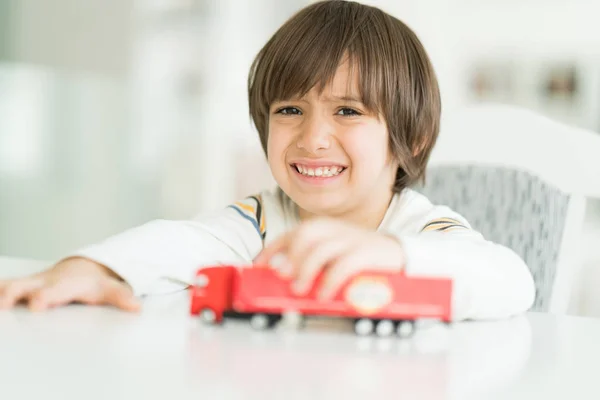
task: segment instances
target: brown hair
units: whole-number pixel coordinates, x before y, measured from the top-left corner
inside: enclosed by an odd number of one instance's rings
[[[304,95],[314,87],[323,88],[333,77],[345,55],[349,55],[349,62],[358,64],[360,81],[359,86],[361,99],[365,107],[382,115],[388,125],[390,148],[399,165],[393,191],[398,192],[424,178],[427,162],[438,135],[441,109],[441,104],[437,79],[425,50],[414,32],[399,20],[376,8],[349,1],[330,0],[315,3],[304,8],[289,19],[272,37],[257,55],[250,70],[248,85],[250,115],[257,129],[265,155],[267,151],[269,108],[273,102]]]

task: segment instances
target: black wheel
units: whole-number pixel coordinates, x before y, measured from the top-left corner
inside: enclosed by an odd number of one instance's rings
[[[354,321],[354,331],[357,335],[362,336],[366,336],[372,334],[374,331],[375,326],[375,322],[372,320],[368,318],[361,318]]]
[[[399,321],[396,328],[396,333],[399,337],[403,338],[407,338],[412,336],[414,334],[415,328],[415,322],[411,320],[407,320],[403,321]]]
[[[216,324],[216,314],[214,310],[208,307],[202,308],[199,314],[200,320],[204,323],[210,325]]]
[[[375,332],[377,336],[384,337],[388,337],[392,335],[393,335],[396,330],[396,324],[391,320],[387,319],[383,319],[383,320],[378,321],[375,327]]]
[[[281,319],[281,315],[260,313],[255,313],[250,318],[250,324],[254,329],[259,330],[263,330],[273,328]]]
[[[306,323],[306,318],[303,314],[296,312],[290,311],[292,312],[284,312],[281,316],[281,323],[282,323],[289,327],[294,327],[298,329],[304,328]]]

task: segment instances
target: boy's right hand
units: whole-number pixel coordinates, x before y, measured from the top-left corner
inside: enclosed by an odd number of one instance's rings
[[[50,269],[28,277],[10,280],[0,280],[0,309],[10,309],[20,302],[26,302],[31,311],[39,311],[75,302],[93,305],[111,305],[126,311],[138,311],[140,306],[130,287],[109,269],[99,264],[87,259],[77,257],[64,260],[58,263]]]

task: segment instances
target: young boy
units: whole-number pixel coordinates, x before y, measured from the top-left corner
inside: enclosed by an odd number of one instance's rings
[[[264,264],[284,260],[283,271],[291,277],[299,294],[307,290],[320,270],[328,269],[319,293],[326,298],[351,274],[366,267],[412,274],[449,277],[454,280],[453,311],[454,320],[502,318],[528,310],[535,298],[534,282],[526,265],[513,251],[485,240],[459,215],[444,206],[436,206],[408,187],[424,178],[427,161],[438,134],[441,105],[437,81],[425,51],[415,34],[402,22],[376,8],[346,1],[327,1],[309,5],[284,24],[258,53],[249,75],[250,112],[278,187],[234,204],[207,218],[184,221],[154,221],[82,250],[40,274],[20,280],[0,282],[0,307],[9,308],[23,300],[35,311],[76,301],[91,304],[111,304],[126,310],[137,310],[140,306],[135,296],[184,289],[200,266],[231,263],[239,265]]]

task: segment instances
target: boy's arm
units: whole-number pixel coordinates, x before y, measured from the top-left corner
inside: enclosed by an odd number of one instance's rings
[[[449,277],[453,279],[453,320],[476,319],[491,319],[504,318],[527,311],[532,305],[535,299],[535,285],[529,269],[522,259],[512,250],[484,239],[481,234],[473,230],[465,219],[445,207],[436,207],[415,225],[415,233],[406,232],[396,235],[402,243],[406,259],[406,274]]]
[[[201,267],[212,264],[249,264],[262,247],[262,239],[250,218],[243,218],[232,206],[211,217],[186,221],[156,220],[126,231],[99,243],[81,250],[70,256],[80,256],[94,261],[105,266],[117,274],[132,287],[134,294],[139,296],[154,293],[162,293],[184,289],[190,284],[196,270]]]

